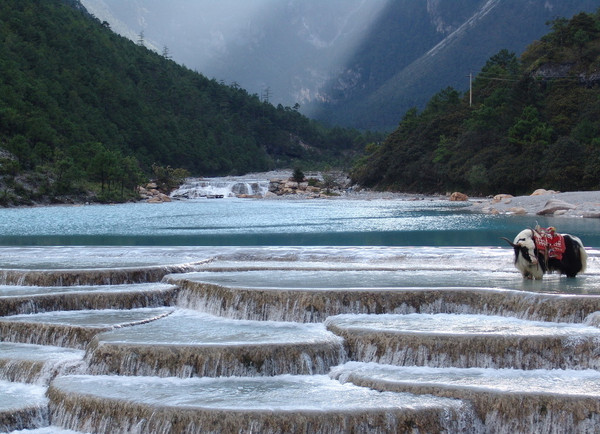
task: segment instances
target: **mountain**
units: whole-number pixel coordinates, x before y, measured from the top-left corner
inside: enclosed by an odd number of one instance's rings
[[[352,179],[361,185],[381,189],[426,192],[462,191],[480,195],[503,193],[524,194],[542,188],[564,191],[600,190],[600,9],[594,13],[578,13],[570,19],[558,18],[551,22],[551,31],[530,45],[519,58],[507,50],[502,50],[488,59],[479,74],[474,75],[472,93],[463,94],[449,87],[432,96],[422,111],[412,109],[407,112],[398,126],[383,143],[370,145],[352,171]]]
[[[86,8],[101,20],[107,21],[114,30],[136,41],[142,36],[147,46],[159,52],[166,50],[174,60],[226,83],[237,83],[248,91],[277,104],[293,106],[297,103],[304,114],[331,123],[359,128],[392,130],[407,110],[414,106],[422,108],[432,95],[449,85],[463,91],[468,88],[468,75],[479,71],[489,57],[504,48],[520,54],[527,45],[547,32],[546,22],[559,17],[569,17],[581,11],[594,11],[598,6],[597,0],[331,0],[321,2],[301,0],[255,0],[251,2],[198,0],[193,2],[185,0],[81,0]]]
[[[178,64],[168,58],[116,34],[108,26],[87,14],[76,0],[3,0],[0,4],[0,198],[0,204],[11,202],[10,196],[29,189],[32,195],[64,194],[96,186],[109,199],[137,185],[141,175],[165,166],[185,169],[199,176],[242,173],[301,164],[305,167],[344,164],[368,139],[356,131],[339,128],[329,129],[305,117],[292,108],[265,102],[236,85],[224,85]]]

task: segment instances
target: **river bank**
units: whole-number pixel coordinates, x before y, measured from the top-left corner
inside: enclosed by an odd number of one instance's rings
[[[537,190],[534,194],[527,196],[515,196],[501,194],[489,199],[471,200],[472,204],[468,209],[474,212],[479,212],[487,214],[541,215],[539,216],[560,217],[600,218],[600,191],[557,192],[542,190]]]
[[[507,194],[499,194],[491,198],[469,198],[459,193],[439,195],[367,190],[351,184],[350,180],[342,173],[324,175],[318,172],[307,174],[304,182],[296,182],[291,179],[292,171],[275,171],[271,172],[228,177],[210,178],[190,178],[177,190],[171,193],[170,198],[177,200],[205,198],[253,198],[266,200],[323,199],[333,199],[378,200],[382,199],[411,201],[428,200],[461,200],[465,202],[465,209],[474,212],[488,214],[533,215],[556,217],[600,218],[600,191],[559,192],[541,189],[537,190],[530,195],[514,196]],[[324,181],[327,176],[330,181],[327,186]]]

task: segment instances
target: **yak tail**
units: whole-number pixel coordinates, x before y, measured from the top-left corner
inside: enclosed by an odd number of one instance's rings
[[[579,247],[580,254],[581,264],[582,267],[580,272],[583,273],[586,271],[588,255],[585,249],[581,244]]]
[[[577,247],[579,251],[579,255],[581,263],[581,268],[580,273],[584,273],[586,271],[588,255],[582,242],[579,238],[574,236],[570,235],[571,238],[574,243]]]

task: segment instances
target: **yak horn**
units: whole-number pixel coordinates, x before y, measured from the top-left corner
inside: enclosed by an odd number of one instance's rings
[[[507,243],[513,247],[517,246],[511,241],[507,238],[503,237],[500,238],[504,240],[507,242]]]

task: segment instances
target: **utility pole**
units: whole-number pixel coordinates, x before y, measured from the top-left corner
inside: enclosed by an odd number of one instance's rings
[[[269,103],[271,91],[270,87],[267,87],[263,90],[262,95],[263,102]]]
[[[469,75],[469,105],[471,108],[472,104],[472,72],[470,72]]]

